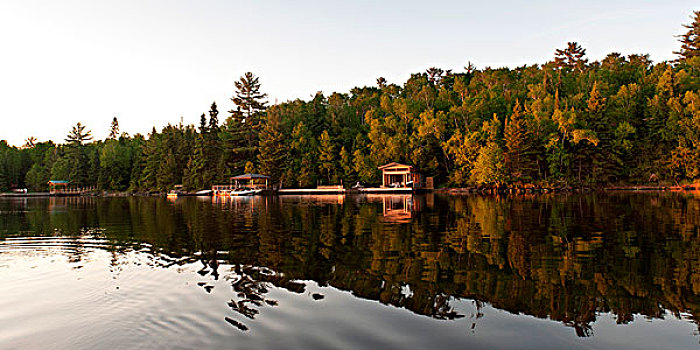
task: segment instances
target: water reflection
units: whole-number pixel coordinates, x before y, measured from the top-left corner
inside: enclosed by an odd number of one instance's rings
[[[124,252],[145,250],[157,257],[156,266],[169,267],[198,262],[200,275],[230,282],[232,298],[226,303],[231,312],[225,320],[241,331],[248,331],[263,309],[279,305],[279,301],[268,293],[274,287],[298,294],[306,293],[305,280],[351,292],[355,297],[376,301],[440,320],[454,320],[468,316],[474,328],[482,315],[480,309],[486,304],[510,312],[554,320],[572,328],[578,337],[594,336],[593,326],[602,312],[614,314],[619,325],[633,322],[637,316],[657,320],[669,314],[697,322],[700,311],[700,200],[693,195],[657,193],[649,194],[573,195],[545,195],[521,197],[441,196],[311,196],[245,197],[165,200],[158,198],[67,198],[0,200],[0,254],[9,243],[15,249],[36,249],[35,240],[55,240],[49,244],[61,247],[77,267],[90,247],[112,251],[115,271]],[[474,314],[463,314],[453,305],[456,300],[473,300],[477,306]],[[210,293],[215,286],[203,282],[202,289]],[[315,293],[308,298],[323,300],[323,294]]]

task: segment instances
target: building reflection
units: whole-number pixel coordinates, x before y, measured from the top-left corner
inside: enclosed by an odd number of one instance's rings
[[[351,292],[356,296],[403,308],[420,315],[447,320],[462,317],[451,305],[455,299],[469,299],[509,312],[554,320],[571,327],[574,334],[590,337],[599,313],[612,313],[621,325],[641,317],[662,318],[669,314],[697,321],[700,313],[700,199],[695,196],[671,193],[636,195],[554,195],[508,198],[504,197],[417,195],[373,195],[339,198],[335,196],[270,196],[218,198],[207,201],[184,197],[174,205],[161,198],[55,198],[47,200],[0,201],[0,213],[13,212],[0,220],[0,236],[32,231],[38,234],[79,236],[88,228],[102,228],[98,232],[116,247],[147,246],[173,261],[162,267],[174,266],[183,261],[202,261],[202,274],[232,278],[232,311],[245,319],[231,317],[240,324],[269,302],[265,292],[272,285],[294,292],[304,288],[298,281],[305,280]],[[239,271],[221,272],[220,264],[240,265]]]

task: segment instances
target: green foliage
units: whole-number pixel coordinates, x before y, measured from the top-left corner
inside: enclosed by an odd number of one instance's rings
[[[48,179],[65,179],[81,185],[95,185],[108,190],[167,191],[180,182],[193,191],[227,181],[228,176],[256,170],[271,176],[274,182],[286,187],[314,187],[322,183],[334,183],[376,185],[381,183],[377,167],[390,162],[410,163],[439,183],[462,186],[480,183],[527,182],[598,186],[610,183],[645,183],[653,173],[661,182],[700,180],[700,61],[698,35],[700,12],[695,12],[687,33],[681,36],[680,60],[653,64],[647,55],[608,54],[602,61],[588,62],[585,49],[574,41],[555,51],[553,60],[544,64],[513,68],[479,69],[470,64],[460,73],[433,67],[424,72],[413,74],[402,84],[393,84],[380,77],[376,87],[355,87],[347,93],[316,94],[309,100],[287,101],[268,107],[258,78],[249,72],[236,81],[230,113],[221,126],[216,103],[202,116],[198,130],[194,125],[168,125],[159,131],[154,128],[148,137],[120,135],[117,117],[113,118],[108,140],[93,142],[90,133],[80,122],[71,129],[64,144],[38,143],[31,136],[21,149],[0,143],[0,190],[27,186],[34,190],[43,190]]]
[[[692,17],[692,23],[683,25],[689,31],[679,36],[679,41],[681,45],[680,51],[673,52],[680,56],[680,61],[694,57],[700,56],[700,11],[694,11]]]
[[[319,168],[321,177],[325,180],[327,184],[335,184],[337,181],[336,167],[337,169],[336,153],[334,144],[329,135],[327,130],[324,130],[319,139]]]
[[[504,129],[504,164],[505,170],[512,181],[530,181],[536,177],[536,170],[537,172],[535,157],[536,141],[533,136],[533,133],[522,114],[522,109],[517,101],[512,114],[506,121]]]
[[[260,165],[260,171],[270,177],[273,184],[283,183],[285,179],[281,178],[285,175],[284,163],[288,156],[284,136],[281,130],[281,126],[278,113],[275,109],[270,109],[266,122],[260,134],[259,152],[257,157]],[[246,172],[252,172],[252,169],[246,169]]]
[[[499,145],[494,141],[489,141],[486,145],[481,148],[478,154],[471,176],[472,181],[479,184],[490,183],[501,183],[505,181],[506,177],[503,152]]]

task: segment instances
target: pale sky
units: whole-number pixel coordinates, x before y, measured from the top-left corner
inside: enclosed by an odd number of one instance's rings
[[[552,59],[554,50],[565,46],[568,41],[577,41],[586,49],[590,60],[600,60],[611,52],[649,54],[655,62],[673,59],[672,52],[679,46],[674,36],[683,32],[682,23],[689,23],[692,11],[700,9],[698,0],[630,1],[593,0],[585,1],[470,1],[398,1],[362,0],[196,1],[0,0],[0,138],[20,147],[28,136],[61,142],[73,124],[83,122],[99,140],[106,137],[112,117],[118,117],[122,131],[147,134],[154,125],[159,129],[168,123],[198,123],[199,117],[216,100],[222,121],[233,107],[234,81],[248,70],[258,75],[271,103],[299,98],[307,100],[316,92],[348,92],[351,87],[373,85],[381,75],[392,83],[402,84],[410,75],[433,66],[461,71],[469,60],[479,68],[543,63]]]

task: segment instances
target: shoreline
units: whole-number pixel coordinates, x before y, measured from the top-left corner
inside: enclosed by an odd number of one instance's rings
[[[439,188],[432,190],[402,191],[402,194],[421,193],[429,193],[455,195],[476,194],[489,194],[493,195],[504,194],[537,194],[560,193],[601,192],[689,192],[700,191],[700,184],[693,184],[689,185],[659,185],[655,186],[641,185],[612,186],[599,188],[592,188],[588,187],[576,188],[571,186],[561,187],[537,187],[533,186],[511,187],[490,187],[486,186],[472,187]],[[102,191],[93,193],[71,194],[54,194],[46,192],[12,193],[0,193],[0,198],[32,198],[55,197],[165,197],[167,192],[113,192]],[[294,194],[312,196],[320,193],[306,189],[294,189]],[[346,195],[353,196],[367,194],[363,192],[347,190],[337,195]],[[194,193],[183,193],[178,197],[192,197],[199,196]],[[269,193],[263,195],[272,195],[283,196],[288,193]],[[387,195],[397,194],[398,193],[383,193]],[[212,196],[210,195],[203,195],[199,197]]]

